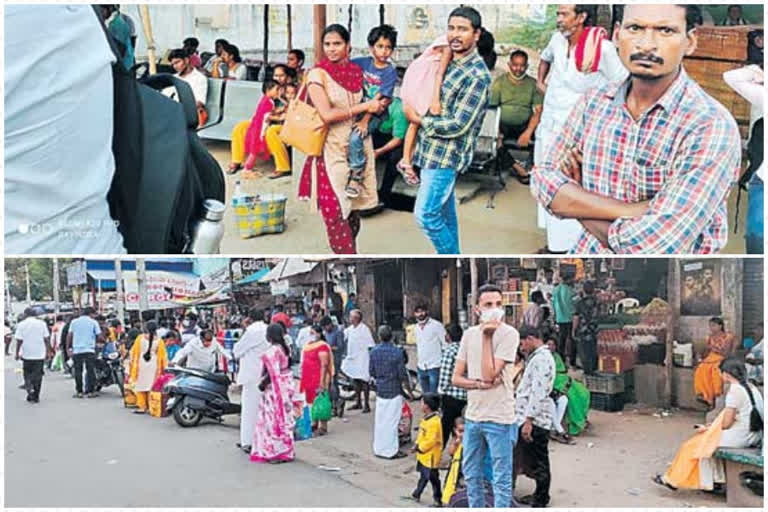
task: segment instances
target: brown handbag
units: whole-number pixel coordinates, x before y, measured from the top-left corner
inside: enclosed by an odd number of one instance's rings
[[[309,156],[321,156],[328,132],[328,125],[322,120],[317,109],[301,98],[306,91],[307,85],[304,84],[294,100],[289,103],[285,116],[285,120],[280,132],[279,137],[284,143]]]

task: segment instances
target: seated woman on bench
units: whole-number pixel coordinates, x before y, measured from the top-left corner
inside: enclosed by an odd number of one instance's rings
[[[744,448],[756,446],[761,442],[764,417],[764,406],[762,393],[754,384],[748,383],[744,361],[735,357],[729,357],[720,364],[723,380],[729,387],[725,400],[725,408],[710,425],[695,425],[697,433],[682,445],[675,458],[664,475],[657,474],[653,481],[672,490],[689,489],[711,491],[725,484],[725,474],[721,460],[712,457],[717,448]],[[753,416],[753,410],[759,414]]]

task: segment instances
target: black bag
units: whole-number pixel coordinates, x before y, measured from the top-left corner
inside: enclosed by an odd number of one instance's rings
[[[108,196],[111,217],[118,222],[127,252],[145,254],[172,254],[188,252],[194,224],[202,216],[203,204],[207,198],[225,202],[225,185],[223,173],[218,163],[201,143],[196,133],[198,122],[196,103],[191,89],[187,83],[172,75],[160,74],[152,76],[139,83],[132,72],[125,70],[119,60],[112,67],[114,90],[114,115],[113,148],[116,169]],[[177,89],[178,103],[166,97],[158,91],[171,86]],[[105,28],[105,34],[114,54],[119,57],[114,40]],[[97,16],[104,27],[98,12]]]
[[[758,410],[751,390],[748,382],[746,385],[742,384],[746,390],[752,406],[750,417],[750,432],[759,432],[763,431],[764,427],[763,419]]]

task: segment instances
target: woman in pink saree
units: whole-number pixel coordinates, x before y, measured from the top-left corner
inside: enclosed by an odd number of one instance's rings
[[[251,462],[276,463],[292,461],[295,457],[293,431],[295,422],[294,409],[299,404],[289,360],[289,350],[285,341],[282,327],[278,324],[273,324],[267,328],[267,339],[270,343],[270,347],[262,357],[264,375],[259,386],[262,392],[262,397],[258,417],[256,422],[251,454]]]

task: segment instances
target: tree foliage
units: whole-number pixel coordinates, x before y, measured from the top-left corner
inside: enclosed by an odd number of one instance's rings
[[[13,298],[19,301],[26,301],[26,273],[25,266],[28,264],[31,296],[32,301],[40,301],[53,300],[53,258],[32,259],[28,258],[7,258],[5,262],[5,274],[9,282],[10,293]],[[75,260],[59,258],[59,298],[61,302],[71,300],[71,291],[67,285],[65,266]]]

